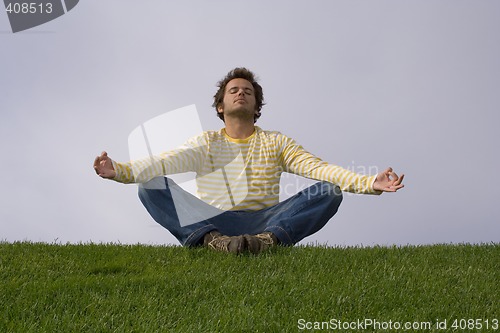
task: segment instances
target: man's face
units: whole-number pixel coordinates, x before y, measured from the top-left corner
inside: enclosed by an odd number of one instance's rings
[[[256,102],[254,89],[251,83],[245,79],[237,78],[228,82],[226,86],[222,105],[218,106],[218,112],[228,116],[247,117],[253,118],[256,112]]]

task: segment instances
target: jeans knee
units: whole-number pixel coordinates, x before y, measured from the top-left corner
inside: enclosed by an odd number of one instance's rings
[[[167,178],[163,177],[157,177],[147,182],[139,184],[138,189],[138,195],[140,199],[143,203],[147,200],[156,198],[161,195],[164,191],[168,189]]]
[[[332,202],[339,206],[342,201],[343,197],[342,191],[339,186],[334,184],[330,182],[323,181],[322,183],[321,181],[321,188],[322,194],[329,198]]]
[[[142,187],[143,186],[138,186],[138,196],[140,200],[145,205],[149,198],[149,194],[146,188]]]

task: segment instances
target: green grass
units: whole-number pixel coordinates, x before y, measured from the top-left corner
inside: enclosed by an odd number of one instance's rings
[[[277,249],[259,256],[246,255],[236,256],[213,252],[203,248],[190,249],[170,246],[130,246],[105,244],[63,245],[24,243],[0,243],[0,332],[298,332],[306,326],[314,328],[314,322],[337,320],[344,322],[371,319],[381,322],[433,322],[432,329],[411,330],[415,332],[451,332],[454,319],[480,319],[484,329],[457,330],[475,332],[500,332],[500,328],[494,329],[494,320],[500,320],[500,245],[451,245],[357,248],[295,247]],[[351,330],[331,330],[337,332],[366,332],[405,331],[358,327]],[[434,327],[437,320],[447,319],[448,330],[439,330]],[[486,319],[490,328],[485,330]]]

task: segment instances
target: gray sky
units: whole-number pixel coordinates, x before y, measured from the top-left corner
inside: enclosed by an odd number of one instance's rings
[[[204,130],[220,129],[223,125],[211,107],[216,82],[235,66],[246,66],[258,74],[267,101],[258,124],[261,128],[281,131],[327,161],[358,172],[380,170],[390,165],[397,172],[406,174],[405,188],[398,193],[375,196],[346,195],[337,215],[320,232],[302,241],[342,245],[371,245],[500,242],[500,211],[496,198],[500,182],[496,176],[500,158],[498,153],[500,114],[500,1],[351,1],[158,1],[138,2],[85,0],[60,18],[22,33],[11,34],[6,13],[0,13],[0,145],[3,156],[0,166],[4,189],[0,192],[0,240],[23,240],[53,242],[102,242],[178,244],[174,237],[151,219],[137,198],[137,186],[101,180],[92,169],[93,158],[105,149],[115,161],[129,160],[127,141],[130,131],[149,119],[187,105],[196,104]],[[306,183],[286,176],[284,183]]]

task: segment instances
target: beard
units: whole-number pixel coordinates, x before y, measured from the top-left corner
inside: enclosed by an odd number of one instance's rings
[[[242,120],[246,120],[250,119],[253,121],[255,114],[255,110],[251,110],[251,109],[244,106],[241,106],[236,108],[227,110],[225,109],[223,110],[223,114],[225,118],[228,117],[237,118]]]

